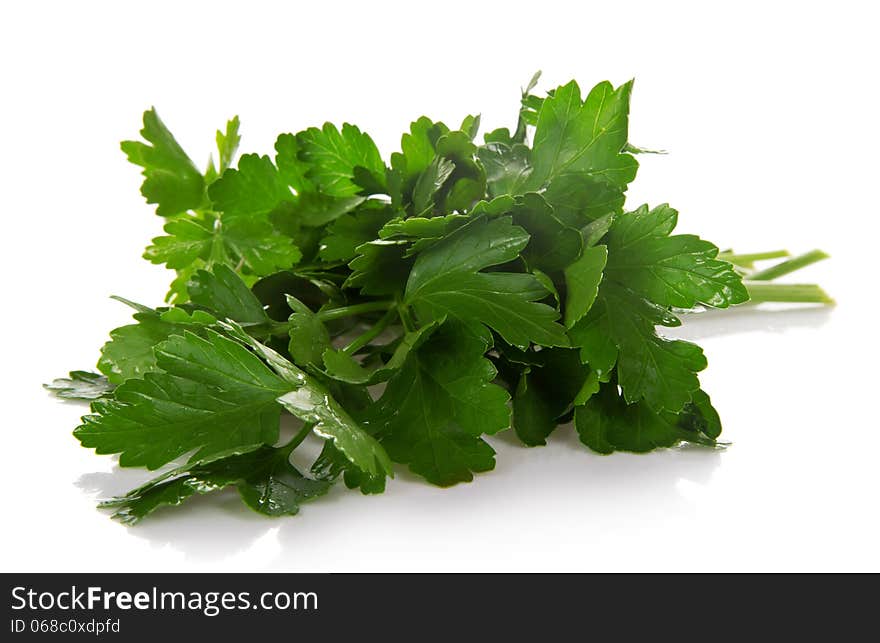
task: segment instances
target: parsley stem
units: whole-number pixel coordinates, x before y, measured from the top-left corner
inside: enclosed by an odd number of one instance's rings
[[[352,356],[355,353],[361,348],[368,344],[385,330],[385,329],[398,314],[397,308],[390,308],[387,312],[378,322],[342,349],[342,352]]]
[[[299,446],[311,432],[315,425],[315,424],[307,421],[302,427],[298,433],[286,444],[279,448],[280,450],[285,451],[289,454]]]
[[[322,322],[343,318],[369,312],[393,310],[395,305],[393,301],[375,301],[325,310],[315,313],[315,317]],[[265,339],[272,336],[283,336],[289,333],[291,326],[291,322],[277,321],[272,321],[247,327],[248,333],[258,339]]]
[[[389,300],[375,301],[357,304],[331,309],[319,311],[315,316],[321,321],[328,321],[375,311],[385,311],[394,306],[394,302]]]
[[[752,281],[769,281],[790,273],[829,257],[829,255],[820,250],[814,250],[809,252],[779,263],[760,271],[748,275],[748,279]]]
[[[835,304],[834,300],[821,288],[814,284],[772,284],[761,282],[743,281],[750,295],[750,303],[775,302]]]
[[[412,318],[409,308],[401,304],[398,309],[401,322],[406,332],[411,332],[415,330],[415,325]]]
[[[737,265],[745,267],[751,267],[753,262],[772,259],[785,258],[791,256],[787,250],[776,250],[767,252],[755,253],[749,253],[741,254],[730,252],[722,252],[717,255],[718,259]]]

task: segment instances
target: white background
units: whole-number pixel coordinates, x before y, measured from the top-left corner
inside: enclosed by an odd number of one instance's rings
[[[524,3],[359,3],[9,2],[0,9],[0,191],[3,239],[2,392],[3,393],[1,570],[880,570],[878,503],[878,204],[880,92],[874,2],[778,3],[542,2]],[[422,114],[456,123],[469,112],[481,112],[487,129],[513,124],[520,86],[539,68],[545,71],[542,90],[576,77],[584,87],[606,78],[619,83],[636,76],[630,141],[669,150],[668,157],[644,157],[628,203],[668,201],[681,211],[681,228],[742,251],[826,249],[834,258],[809,269],[800,280],[819,280],[839,300],[836,309],[740,310],[690,317],[679,334],[702,343],[711,363],[702,378],[724,420],[728,450],[677,449],[646,455],[593,456],[562,430],[546,448],[526,449],[500,435],[496,471],[449,490],[431,488],[401,471],[384,496],[366,497],[340,488],[289,519],[268,520],[243,509],[233,494],[193,500],[186,508],[166,510],[136,528],[125,528],[93,508],[98,498],[126,490],[145,477],[81,448],[70,433],[85,407],[51,399],[39,385],[74,368],[91,369],[109,329],[127,322],[129,311],[106,297],[113,293],[158,306],[170,276],[138,256],[162,224],[138,194],[140,176],[119,151],[118,141],[137,136],[142,110],[153,104],[195,160],[206,162],[216,129],[235,113],[241,115],[244,151],[270,152],[276,134],[330,121],[352,120],[373,135],[387,159],[409,122]]]

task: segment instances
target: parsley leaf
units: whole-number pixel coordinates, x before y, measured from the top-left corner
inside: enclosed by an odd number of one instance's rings
[[[291,388],[243,346],[208,329],[205,339],[187,331],[182,335],[173,335],[154,349],[156,364],[161,371],[146,373],[142,379],[128,379],[116,389],[113,400],[96,400],[92,406],[93,414],[85,417],[74,433],[84,446],[94,448],[99,453],[120,453],[120,466],[143,466],[155,469],[194,449],[196,459],[213,455],[238,446],[262,443],[274,444],[277,439],[281,407],[275,401]]]
[[[611,282],[605,282],[600,290],[601,298],[597,312],[602,321],[603,336],[611,338],[618,349],[617,366],[619,381],[627,401],[631,403],[643,399],[653,408],[677,411],[690,401],[692,392],[700,387],[696,373],[706,367],[706,360],[701,349],[691,342],[665,339],[655,333],[655,325],[676,326],[681,322],[666,310]]]
[[[653,408],[677,412],[690,401],[699,384],[696,373],[707,366],[701,348],[688,342],[660,338],[655,331],[655,325],[676,326],[681,323],[667,307],[692,307],[699,303],[721,307],[749,300],[739,275],[729,263],[715,259],[718,251],[715,246],[690,235],[669,236],[677,221],[677,212],[665,205],[651,210],[644,206],[637,211],[615,219],[607,234],[607,262],[595,314],[570,330],[570,334],[575,344],[581,347],[584,360],[600,373],[607,372],[616,360],[620,385],[628,403],[643,399]],[[610,338],[619,351],[616,355],[603,345],[604,338]],[[586,308],[581,304],[576,313]]]
[[[356,195],[361,191],[361,187],[354,183],[355,168],[364,168],[376,182],[384,185],[385,167],[378,150],[370,137],[355,126],[345,123],[341,131],[330,123],[325,123],[321,129],[311,128],[297,135],[297,143],[300,149],[299,157],[310,165],[306,176],[315,183],[324,194],[336,197],[346,197]]]
[[[350,261],[357,256],[357,248],[377,238],[382,228],[393,216],[393,210],[385,204],[374,201],[368,201],[354,211],[340,216],[327,228],[328,234],[322,238],[319,250],[319,256],[325,262]]]
[[[189,284],[190,298],[193,304],[215,312],[221,317],[231,319],[241,323],[256,324],[269,321],[261,303],[236,273],[225,265],[218,265],[211,271],[200,270],[194,275]]]
[[[683,441],[712,446],[716,445],[713,438],[695,429],[691,414],[682,415],[666,412],[657,412],[643,403],[628,404],[617,392],[613,385],[604,385],[598,394],[593,396],[585,405],[577,408],[575,415],[575,425],[582,442],[596,452],[606,454],[617,450],[637,452],[646,452],[658,448],[672,446]]]
[[[608,278],[624,284],[656,304],[681,308],[691,308],[699,303],[721,308],[748,301],[749,296],[740,276],[728,262],[717,260],[718,247],[693,235],[670,235],[677,222],[678,212],[667,205],[662,205],[650,210],[646,206],[615,220],[608,234]]]
[[[589,311],[598,293],[598,288],[603,276],[603,271],[606,265],[608,255],[607,246],[599,245],[584,250],[581,256],[565,268],[565,277],[567,288],[567,296],[565,308],[565,327],[570,328]]]
[[[546,439],[559,424],[559,420],[571,407],[578,393],[584,385],[590,372],[582,367],[577,350],[555,348],[542,350],[534,356],[533,363],[524,368],[513,396],[513,427],[522,442],[530,446],[542,445],[546,443]]]
[[[68,378],[56,378],[51,383],[43,385],[46,389],[51,391],[60,398],[74,400],[92,400],[107,396],[112,393],[114,387],[105,376],[86,371],[70,371]]]
[[[295,363],[301,366],[314,365],[320,365],[325,351],[331,347],[331,340],[328,330],[317,316],[304,304],[292,296],[287,296],[288,304],[293,312],[289,318],[289,351]]]
[[[134,318],[138,323],[119,327],[110,332],[111,339],[103,346],[97,366],[112,384],[120,384],[129,379],[142,377],[146,373],[157,370],[154,348],[173,334],[187,330],[196,331],[217,321],[209,314],[198,310],[191,315],[180,309],[172,309],[162,312],[146,309],[135,314]]]
[[[215,219],[204,220],[193,217],[183,217],[168,222],[162,229],[168,234],[153,238],[152,244],[145,249],[143,257],[155,264],[165,264],[168,268],[178,270],[185,269],[200,260],[207,261],[211,254],[215,237]]]
[[[291,389],[278,398],[278,402],[292,414],[312,426],[315,434],[334,443],[335,448],[345,455],[352,464],[365,473],[372,476],[393,475],[390,461],[384,449],[362,428],[352,418],[327,389],[315,379],[307,375],[276,352],[245,334],[242,329],[233,323],[227,326],[235,337],[252,348]]]
[[[255,154],[246,154],[240,158],[237,169],[228,169],[208,190],[214,209],[232,217],[241,216],[265,215],[277,207],[279,203],[287,199],[292,199],[292,195],[269,156],[259,156]]]
[[[508,342],[517,346],[525,346],[530,342],[551,346],[567,345],[563,327],[554,321],[560,316],[553,308],[537,301],[547,296],[548,290],[533,276],[527,273],[477,272],[481,269],[514,260],[529,241],[529,236],[521,227],[513,225],[509,216],[491,220],[485,217],[477,219],[453,232],[443,240],[419,255],[413,267],[406,285],[405,302],[413,306],[419,316],[427,320],[447,316],[466,321],[482,322],[496,331]]]
[[[305,477],[289,462],[289,451],[258,445],[249,445],[198,460],[172,470],[122,496],[101,503],[100,507],[115,509],[114,518],[126,524],[135,524],[160,507],[179,505],[192,495],[209,493],[234,485],[245,504],[260,513],[270,516],[293,515],[298,513],[300,504],[326,493],[331,486],[328,482]]]
[[[459,323],[446,322],[426,342],[409,354],[397,374],[389,381],[385,392],[379,400],[370,422],[393,460],[407,464],[412,471],[441,486],[472,480],[473,473],[491,470],[494,466],[494,450],[478,436],[485,434],[493,434],[509,426],[508,394],[492,382],[496,370],[483,355],[489,344],[487,334]]]
[[[166,217],[177,215],[200,206],[204,201],[205,182],[203,177],[159,117],[154,108],[143,113],[143,128],[140,133],[149,144],[138,141],[126,141],[121,144],[122,151],[127,155],[129,161],[142,167],[145,179],[140,190],[149,203],[157,205],[157,214]]]
[[[218,130],[216,134],[216,143],[219,154],[219,173],[222,174],[230,167],[233,159],[238,149],[241,139],[239,132],[240,122],[238,116],[234,116],[227,124],[225,132]]]
[[[370,296],[397,295],[403,291],[413,262],[406,255],[406,241],[377,239],[359,246],[355,251],[359,254],[349,264],[351,272],[343,286],[350,288],[359,288],[361,294]]]
[[[581,252],[583,242],[580,232],[577,228],[569,226],[555,216],[553,209],[540,194],[528,193],[518,199],[511,211],[514,223],[524,228],[530,235],[529,243],[521,254],[529,266],[548,272],[562,270],[571,264]]]
[[[154,238],[152,245],[145,250],[144,257],[154,263],[164,263],[167,267],[182,271],[188,268],[197,268],[224,261],[246,267],[252,274],[267,275],[277,270],[298,263],[302,256],[301,251],[286,237],[278,233],[267,218],[248,217],[210,217],[203,219],[187,217],[177,219],[166,224],[164,228],[167,235]]]
[[[632,88],[632,80],[615,89],[609,82],[600,83],[591,90],[586,98],[582,100],[579,86],[574,80],[555,91],[554,95],[544,100],[538,114],[531,157],[532,172],[524,182],[524,189],[534,190],[546,185],[555,178],[567,174],[580,174],[601,178],[616,186],[623,187],[635,178],[638,162],[629,154],[622,152],[627,142],[629,102]]]

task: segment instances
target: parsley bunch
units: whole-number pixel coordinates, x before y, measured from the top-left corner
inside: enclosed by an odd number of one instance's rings
[[[112,330],[94,373],[77,371],[48,385],[61,397],[91,400],[91,412],[73,432],[82,445],[102,454],[119,454],[119,465],[154,469],[180,464],[139,488],[102,504],[131,524],[163,505],[178,505],[191,496],[234,486],[247,506],[267,515],[294,515],[302,502],[325,493],[338,480],[365,493],[382,493],[396,461],[437,486],[465,482],[495,466],[495,453],[484,437],[511,428],[525,445],[542,445],[557,426],[572,422],[584,445],[599,453],[644,452],[685,442],[714,447],[722,427],[697,376],[707,363],[698,345],[660,336],[655,327],[680,325],[678,312],[702,307],[725,308],[750,301],[829,302],[817,285],[775,285],[769,280],[825,257],[818,251],[756,271],[752,262],[787,254],[736,255],[696,236],[673,234],[679,213],[668,205],[624,210],[624,196],[644,150],[628,144],[627,123],[632,84],[599,83],[584,97],[574,81],[540,96],[532,95],[537,75],[523,93],[516,130],[496,129],[475,142],[481,119],[469,115],[456,130],[424,117],[414,121],[387,166],[371,138],[354,125],[330,125],[278,136],[274,157],[246,153],[233,165],[240,139],[237,117],[216,135],[217,159],[200,172],[153,110],[144,113],[143,140],[121,143],[129,160],[143,168],[142,192],[166,223],[143,256],[176,272],[165,306],[154,308],[119,299],[134,309],[134,323]],[[308,471],[295,469],[290,455],[310,433],[323,440],[323,449]],[[282,414],[298,417],[300,430],[290,440],[280,440]]]

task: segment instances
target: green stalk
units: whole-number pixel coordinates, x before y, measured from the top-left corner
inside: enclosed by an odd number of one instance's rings
[[[351,355],[355,353],[361,348],[368,344],[380,334],[384,331],[397,315],[396,307],[388,310],[386,314],[373,326],[342,349],[342,352]]]
[[[321,321],[328,321],[375,311],[385,311],[393,307],[395,303],[389,300],[383,300],[363,303],[320,311],[315,316]]]
[[[820,287],[814,284],[772,284],[761,282],[743,281],[750,295],[750,303],[776,302],[834,304],[834,300]]]
[[[410,310],[407,306],[402,304],[398,306],[398,310],[401,322],[406,332],[413,332],[416,328],[415,324],[412,318]]]
[[[754,262],[772,259],[783,258],[790,256],[790,253],[786,250],[776,250],[759,253],[755,253],[739,254],[731,252],[723,252],[718,254],[717,258],[742,267],[751,268]]]
[[[321,311],[314,315],[323,322],[375,311],[393,311],[395,306],[394,301],[373,301]],[[251,326],[245,325],[247,332],[257,339],[264,340],[272,336],[283,336],[288,334],[291,326],[290,322],[272,321]]]
[[[821,250],[814,250],[812,251],[777,264],[766,269],[748,275],[749,281],[769,281],[790,273],[817,262],[825,259],[830,256]]]
[[[298,433],[291,439],[291,441],[281,447],[280,450],[289,454],[299,446],[311,432],[315,425],[314,423],[305,423]]]

